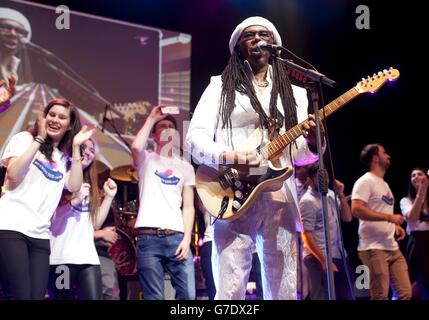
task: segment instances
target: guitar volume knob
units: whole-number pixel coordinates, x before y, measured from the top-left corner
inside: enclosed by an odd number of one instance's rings
[[[236,200],[235,199],[232,203],[233,208],[236,210],[240,209],[241,208],[241,204]]]
[[[243,198],[243,194],[240,190],[236,190],[234,193],[234,194],[237,199],[241,199]]]

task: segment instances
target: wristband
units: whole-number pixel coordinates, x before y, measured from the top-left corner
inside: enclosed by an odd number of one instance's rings
[[[36,136],[34,139],[34,141],[38,142],[41,146],[45,141],[45,139],[40,136]]]

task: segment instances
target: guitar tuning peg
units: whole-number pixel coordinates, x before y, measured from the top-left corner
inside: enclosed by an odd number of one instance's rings
[[[391,67],[390,66],[389,71],[393,70],[393,67]]]
[[[365,78],[362,78],[362,82],[366,81],[365,80]]]
[[[383,75],[383,74],[380,70],[378,73],[379,76]]]

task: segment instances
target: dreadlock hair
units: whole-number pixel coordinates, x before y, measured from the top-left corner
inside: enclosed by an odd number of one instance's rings
[[[259,116],[259,121],[262,128],[269,128],[270,124],[269,122],[270,118],[265,113],[258,99],[253,85],[249,77],[246,72],[244,61],[239,56],[237,49],[235,49],[230,58],[228,63],[221,76],[222,82],[222,87],[220,103],[220,110],[222,121],[222,128],[231,128],[231,121],[230,117],[235,106],[235,91],[245,94],[249,97],[252,107]],[[294,98],[290,80],[288,78],[286,66],[276,59],[270,58],[270,62],[273,70],[273,85],[269,107],[271,119],[276,119],[280,125],[284,123],[286,129],[290,129],[297,124],[296,103]],[[285,117],[277,110],[277,100],[279,93],[281,99]]]
[[[68,156],[72,156],[72,144],[74,136],[79,132],[81,128],[81,124],[78,111],[76,107],[72,103],[67,100],[63,99],[55,99],[50,101],[44,110],[44,116],[46,117],[50,109],[55,105],[59,105],[69,109],[70,113],[70,130],[67,130],[58,145],[58,149],[60,150]],[[50,161],[52,161],[53,143],[52,139],[48,135],[45,140],[45,141],[40,147],[39,151]],[[30,130],[30,132],[35,138],[38,134],[38,122],[36,121],[34,125]]]

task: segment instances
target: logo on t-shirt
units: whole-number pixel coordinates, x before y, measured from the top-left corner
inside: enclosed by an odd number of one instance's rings
[[[392,195],[391,195],[389,191],[387,194],[382,196],[382,200],[387,204],[389,205],[393,205],[394,201],[394,199]]]
[[[63,173],[59,171],[58,171],[56,162],[43,162],[37,159],[32,163],[43,173],[43,174],[46,178],[52,181],[56,181],[57,182],[62,180],[63,178]]]
[[[160,176],[161,181],[163,184],[172,185],[177,185],[180,180],[181,179],[173,175],[173,171],[170,169],[165,170],[167,171],[162,172],[158,172],[158,170],[155,171],[155,176],[156,174],[159,178]]]
[[[81,203],[77,205],[72,205],[72,207],[75,211],[82,212],[89,212],[89,204],[83,204]]]

